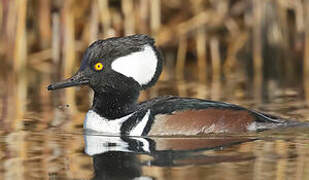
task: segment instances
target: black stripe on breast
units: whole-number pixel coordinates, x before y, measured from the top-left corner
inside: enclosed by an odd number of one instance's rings
[[[147,123],[142,133],[142,137],[143,136],[149,135],[148,134],[151,129],[151,127],[154,121],[154,116],[151,112],[150,110],[150,112]]]
[[[142,112],[137,112],[134,114],[127,120],[123,123],[120,129],[121,135],[129,135],[131,130],[142,120],[145,115],[146,115],[147,111],[140,111]]]

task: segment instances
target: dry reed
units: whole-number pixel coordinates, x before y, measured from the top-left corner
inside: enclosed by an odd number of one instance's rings
[[[306,23],[305,24],[305,36],[304,59],[304,69],[303,67],[304,74],[303,74],[305,82],[304,80],[304,83],[305,91],[307,102],[309,102],[309,20],[308,22],[309,14],[309,1],[307,0],[305,2],[305,19],[307,19]]]
[[[268,17],[263,17],[265,9],[271,6],[277,10],[281,20],[276,22],[289,29],[291,23],[295,23],[296,35],[289,38],[300,42],[298,38],[302,33],[306,34],[304,49],[296,53],[303,53],[306,60],[308,56],[307,34],[308,28],[306,10],[306,1],[275,1],[275,3],[253,0],[252,5],[246,1],[231,2],[227,1],[186,1],[179,3],[156,0],[152,1],[133,0],[112,2],[108,0],[91,0],[87,2],[68,6],[66,1],[60,2],[46,0],[40,1],[38,8],[30,8],[39,12],[26,13],[28,7],[35,7],[35,3],[24,0],[4,1],[0,2],[1,42],[7,42],[7,46],[1,45],[1,53],[9,59],[11,55],[15,59],[12,63],[17,71],[26,64],[27,53],[31,54],[51,48],[54,60],[57,49],[62,47],[61,42],[55,47],[55,36],[63,37],[64,49],[64,74],[69,75],[75,66],[74,62],[76,52],[85,47],[91,42],[98,38],[102,38],[117,35],[125,35],[137,33],[148,33],[155,36],[161,47],[179,47],[184,48],[184,39],[187,39],[188,47],[178,52],[181,56],[180,61],[189,53],[196,55],[198,73],[198,77],[201,81],[205,81],[207,74],[207,59],[214,56],[208,48],[209,40],[214,36],[218,37],[219,47],[229,47],[219,49],[221,60],[220,66],[227,64],[222,74],[233,73],[228,69],[237,67],[237,54],[242,53],[246,45],[253,44],[249,52],[252,56],[254,77],[255,81],[263,81],[263,72],[265,60],[263,48],[270,40],[264,37],[271,37],[271,34],[265,34],[265,21]],[[288,43],[289,39],[282,39],[280,43],[285,46],[279,47],[284,49],[293,48],[293,44]],[[290,71],[293,60],[286,59],[286,67],[279,67]],[[182,62],[177,62],[176,74],[183,73]],[[35,43],[32,38],[27,38],[28,34],[34,35],[37,33],[40,39]],[[26,27],[26,20],[38,22],[38,26],[32,26]],[[248,34],[247,38],[236,38],[242,34]],[[57,14],[60,21],[59,24],[55,24]],[[292,11],[296,16],[290,16],[287,11]],[[14,44],[14,54],[10,49]],[[75,45],[77,41],[83,46]],[[79,17],[87,17],[88,21]],[[79,38],[80,34],[87,38]],[[60,28],[55,35],[56,28]],[[304,72],[308,65],[304,65]],[[195,33],[195,38],[190,37]],[[196,46],[191,46],[193,41]],[[218,70],[212,70],[215,74]],[[299,46],[299,42],[294,43]],[[58,59],[63,58],[58,55]]]

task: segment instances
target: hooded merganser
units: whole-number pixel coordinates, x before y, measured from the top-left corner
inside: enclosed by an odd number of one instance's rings
[[[89,46],[84,54],[81,66],[77,73],[69,79],[49,85],[47,90],[52,90],[80,85],[89,85],[94,91],[94,98],[92,107],[87,114],[84,123],[84,128],[105,133],[111,134],[135,136],[160,135],[192,135],[227,132],[234,133],[250,131],[256,131],[298,124],[297,122],[284,120],[280,118],[269,115],[244,108],[236,105],[220,102],[199,99],[178,97],[173,96],[159,97],[140,103],[137,102],[140,91],[149,87],[155,84],[161,74],[163,57],[154,45],[155,41],[147,35],[133,35],[125,37],[116,37],[103,40],[97,40]]]

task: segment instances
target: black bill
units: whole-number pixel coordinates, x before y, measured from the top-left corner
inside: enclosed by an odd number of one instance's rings
[[[85,78],[86,77],[82,74],[84,73],[79,72],[70,78],[63,81],[54,83],[48,86],[47,89],[49,90],[53,90],[69,87],[83,85],[89,84],[89,79]]]

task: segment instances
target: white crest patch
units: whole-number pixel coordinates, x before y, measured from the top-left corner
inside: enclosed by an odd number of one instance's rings
[[[121,57],[120,57],[115,60],[114,61],[111,66],[113,70],[124,75],[128,77],[132,77],[134,79],[141,85],[145,85],[150,82],[153,77],[155,74],[158,60],[156,55],[155,52],[151,46],[147,45],[146,45],[142,51],[132,53],[128,55]]]
[[[125,116],[118,119],[113,120],[109,120],[105,118],[102,117],[98,114],[92,110],[89,110],[86,115],[86,117],[84,121],[84,129],[87,129],[99,132],[102,132],[108,134],[120,135],[120,130],[122,123],[132,116],[133,113]]]

